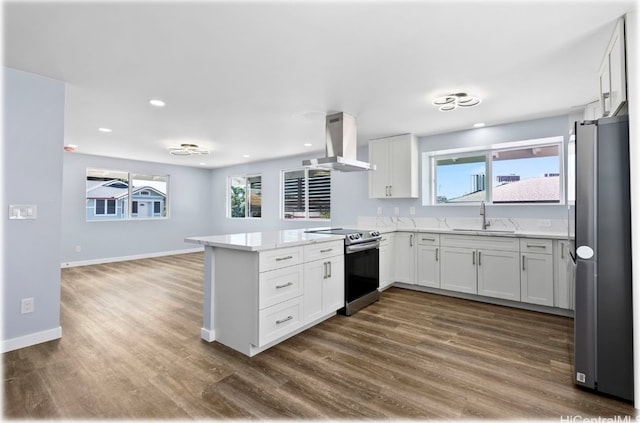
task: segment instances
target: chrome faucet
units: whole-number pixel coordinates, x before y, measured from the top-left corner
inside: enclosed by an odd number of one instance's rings
[[[489,225],[490,227],[490,220],[489,222],[486,218],[486,214],[485,203],[486,202],[482,201],[480,207],[480,214],[482,217],[482,229],[485,230],[486,230]]]

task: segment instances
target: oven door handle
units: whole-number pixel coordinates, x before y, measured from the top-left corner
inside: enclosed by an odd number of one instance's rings
[[[379,248],[380,244],[380,240],[378,240],[374,242],[368,242],[364,244],[359,244],[346,246],[345,252],[348,254],[354,253],[366,250],[372,249]]]

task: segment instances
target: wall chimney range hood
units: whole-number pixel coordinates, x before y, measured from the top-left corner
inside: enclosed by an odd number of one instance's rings
[[[343,112],[340,112],[326,116],[326,157],[308,160],[303,160],[303,166],[307,167],[328,169],[345,172],[375,170],[376,166],[356,159],[357,153],[357,142],[356,121],[354,117]]]

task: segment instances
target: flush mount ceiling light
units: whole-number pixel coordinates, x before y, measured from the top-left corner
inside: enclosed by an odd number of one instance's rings
[[[472,107],[477,105],[481,102],[480,98],[468,95],[467,93],[454,93],[439,97],[433,100],[432,104],[439,107],[439,110],[443,112],[452,111],[459,107],[463,108]]]
[[[108,128],[103,127],[99,127],[101,128],[98,128],[98,131],[106,133],[108,133],[112,132],[112,130]]]
[[[169,153],[172,155],[182,156],[201,155],[209,155],[209,150],[202,148],[195,144],[189,144],[185,143],[180,145],[180,147],[169,147]]]

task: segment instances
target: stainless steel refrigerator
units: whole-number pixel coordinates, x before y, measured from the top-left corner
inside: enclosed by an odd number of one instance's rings
[[[574,348],[575,384],[633,402],[633,370],[631,264],[631,234],[628,115],[576,123],[575,166],[576,201],[574,209],[575,231],[575,250],[571,252],[576,261],[575,291]]]

